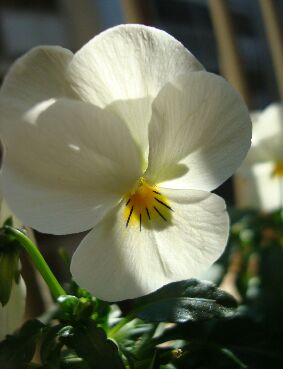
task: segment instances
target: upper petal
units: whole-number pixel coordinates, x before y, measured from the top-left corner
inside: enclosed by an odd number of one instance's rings
[[[129,191],[141,174],[141,158],[139,150],[134,142],[128,129],[122,121],[116,116],[107,111],[90,104],[68,99],[61,99],[41,103],[23,116],[21,121],[17,122],[18,114],[13,115],[10,109],[1,113],[8,115],[9,124],[3,124],[1,132],[4,143],[4,153],[2,173],[2,182],[3,192],[9,206],[20,218],[27,225],[44,232],[61,234],[78,232],[91,228],[125,192]]]
[[[66,78],[66,69],[73,56],[72,52],[63,48],[55,46],[42,46],[34,48],[14,63],[10,69],[3,82],[0,93],[0,98],[5,100],[6,106],[10,103],[16,104],[24,110],[32,107],[37,103],[41,101],[56,97],[65,96],[72,96],[73,92],[69,88]]]
[[[75,54],[68,71],[70,75],[73,89],[86,101],[106,105],[116,100],[124,100],[149,96],[155,97],[163,85],[181,73],[203,69],[201,65],[195,58],[181,43],[165,32],[154,28],[141,25],[121,25],[110,29],[93,38]]]
[[[69,66],[68,73],[72,89],[82,100],[104,106],[119,100],[129,100],[150,97],[147,101],[141,100],[142,105],[116,104],[115,108],[126,120],[135,138],[144,148],[147,143],[144,139],[145,135],[147,141],[147,129],[151,114],[151,101],[157,94],[162,86],[179,74],[202,69],[201,65],[189,51],[178,41],[163,31],[154,28],[141,25],[121,25],[103,32],[91,40],[77,52]],[[133,133],[135,127],[143,128],[145,132],[138,134]]]
[[[243,160],[250,146],[251,136],[251,125],[247,108],[239,94],[221,77],[204,71],[200,71],[178,77],[174,82],[166,84],[153,103],[153,113],[149,128],[149,166],[146,174],[148,179],[154,183],[162,183],[164,187],[200,189],[211,191],[217,187],[233,173]]]
[[[75,280],[84,288],[103,300],[114,301],[137,297],[149,293],[170,282],[197,276],[206,269],[221,255],[227,242],[229,223],[224,201],[214,194],[193,190],[171,190],[159,189],[163,194],[167,196],[174,211],[170,222],[165,222],[163,227],[147,224],[141,228],[133,226],[126,227],[126,223],[123,213],[124,204],[114,210],[93,229],[82,241],[72,258],[71,271]]]

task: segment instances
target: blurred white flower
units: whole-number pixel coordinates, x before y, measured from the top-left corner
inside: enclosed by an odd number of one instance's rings
[[[18,283],[14,283],[11,291],[11,295],[8,302],[4,307],[0,302],[0,341],[4,339],[7,334],[12,334],[23,322],[25,308],[26,294],[26,289],[25,284],[21,276]]]
[[[2,175],[4,192],[11,207],[26,224],[44,232],[58,234],[75,233],[92,229],[80,244],[72,259],[71,271],[76,281],[99,298],[110,301],[132,298],[149,293],[167,283],[196,276],[214,262],[222,253],[227,241],[229,224],[224,201],[216,195],[210,192],[231,176],[245,156],[250,145],[251,128],[248,112],[241,98],[225,80],[204,70],[202,66],[184,46],[163,31],[139,25],[123,25],[111,29],[92,39],[74,55],[70,51],[57,47],[42,47],[34,49],[15,63],[5,79],[1,94],[2,135],[5,147]]]
[[[25,284],[21,276],[18,283],[14,282],[11,290],[11,294],[8,303],[3,307],[0,301],[0,341],[4,339],[6,335],[12,333],[22,324],[24,316],[26,296],[26,289]],[[15,226],[20,226],[20,221],[16,219],[7,206],[5,202],[0,193],[0,228],[8,218],[12,216],[13,218],[13,222]]]
[[[279,208],[283,206],[283,105],[278,103],[273,103],[261,112],[251,115],[253,124],[252,147],[243,164],[239,169],[237,174],[240,180],[239,206],[251,206],[266,211],[271,211]]]

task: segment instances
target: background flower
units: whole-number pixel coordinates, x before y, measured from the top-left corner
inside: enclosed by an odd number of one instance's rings
[[[240,185],[239,206],[249,206],[268,211],[277,209],[283,206],[283,144],[283,108],[281,103],[273,103],[261,112],[252,114],[253,128],[253,132],[252,145],[248,155],[237,174],[240,180]]]
[[[20,326],[23,321],[25,309],[26,295],[26,289],[24,281],[20,275],[17,282],[13,280],[9,300],[4,306],[0,303],[0,341],[5,338],[6,335],[12,333]],[[3,224],[9,217],[12,217],[14,226],[19,227],[21,223],[12,213],[5,202],[0,193],[0,228]],[[1,253],[1,248],[5,247],[5,244],[3,244],[3,238],[0,240],[2,241],[0,251],[0,261],[3,256],[3,252]],[[2,272],[1,274],[2,278],[3,276]]]
[[[196,59],[176,40],[164,32],[146,26],[128,25],[113,28],[94,38],[74,55],[63,48],[46,47],[34,49],[15,64],[4,82],[1,94],[1,111],[3,118],[1,133],[5,146],[5,153],[2,173],[4,190],[10,205],[27,224],[43,232],[62,234],[78,232],[94,228],[84,239],[73,257],[71,269],[77,282],[98,297],[107,300],[117,300],[136,297],[148,293],[169,282],[195,276],[217,259],[225,247],[228,235],[228,219],[223,200],[210,192],[226,180],[241,163],[250,145],[250,124],[247,110],[240,97],[221,77],[207,73]]]
[[[14,283],[11,291],[11,295],[8,303],[4,306],[0,305],[0,341],[4,339],[6,335],[14,332],[23,322],[25,307],[26,293],[26,289],[25,284],[21,276],[18,283]]]

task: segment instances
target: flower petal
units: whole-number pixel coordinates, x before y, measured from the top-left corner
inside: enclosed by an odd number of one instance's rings
[[[186,188],[206,190],[210,191],[216,188],[232,174],[240,164],[245,156],[250,146],[251,134],[251,126],[248,111],[239,95],[223,78],[207,72],[202,71],[192,73],[179,77],[172,83],[166,84],[153,103],[153,114],[149,129],[149,165],[146,175],[148,179],[154,183],[162,183],[162,186],[173,188]]]
[[[224,201],[216,195],[207,192],[191,190],[174,190],[160,189],[163,194],[167,196],[174,211],[171,222],[165,223],[163,228],[155,227],[153,222],[151,227],[142,227],[141,232],[138,226],[126,227],[126,222],[123,216],[123,205],[113,211],[94,228],[82,241],[72,258],[71,269],[74,278],[79,285],[103,300],[114,301],[137,297],[149,293],[170,282],[195,277],[208,267],[221,255],[227,242],[229,223]]]
[[[120,100],[115,101],[109,105],[105,107],[106,110],[111,112],[116,115],[118,115],[123,122],[127,125],[130,131],[133,138],[137,144],[140,150],[144,162],[143,169],[146,170],[148,163],[148,125],[150,121],[151,117],[151,99],[147,95],[147,97],[138,99]]]
[[[201,65],[195,58],[181,43],[165,32],[154,28],[141,25],[121,25],[103,32],[91,40],[75,54],[68,70],[72,79],[74,89],[84,100],[95,103],[101,102],[104,106],[116,100],[124,100],[149,96],[155,97],[164,84],[180,74],[187,72],[203,69]]]
[[[56,97],[65,96],[73,96],[72,92],[69,88],[66,82],[65,75],[66,69],[73,56],[72,52],[64,48],[52,46],[41,46],[33,49],[19,59],[13,64],[4,80],[0,94],[1,99],[6,98],[6,104],[16,102],[25,110],[33,106],[37,103],[41,101]]]
[[[3,125],[2,132],[4,144],[4,156],[2,174],[2,185],[5,198],[12,211],[14,211],[25,224],[43,232],[62,234],[79,232],[90,228],[120,199],[123,194],[131,189],[141,174],[141,161],[140,154],[125,124],[116,116],[104,110],[93,105],[73,100],[59,99],[45,110],[41,110],[40,105],[49,105],[44,102],[25,114],[19,125],[13,118],[9,110],[10,124]]]
[[[178,41],[163,31],[154,28],[141,25],[121,25],[110,29],[93,38],[80,50],[75,54],[68,71],[72,87],[76,94],[83,100],[103,107],[117,100],[126,100],[150,97],[145,105],[143,99],[140,106],[130,106],[126,104],[116,104],[115,109],[124,117],[130,128],[135,139],[144,147],[145,142],[140,140],[140,134],[135,134],[134,128],[143,128],[146,132],[141,134],[141,138],[147,137],[147,129],[151,113],[151,99],[155,97],[164,84],[182,73],[203,69],[201,65],[189,51]]]

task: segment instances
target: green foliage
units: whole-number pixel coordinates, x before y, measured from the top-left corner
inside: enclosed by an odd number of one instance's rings
[[[236,306],[234,299],[211,283],[194,280],[189,280],[170,284],[150,295],[136,300],[134,311],[129,315],[113,323],[111,319],[112,310],[108,304],[102,301],[94,299],[89,293],[79,288],[72,288],[77,295],[70,295],[62,296],[58,299],[57,310],[50,318],[53,324],[44,324],[37,321],[27,323],[15,336],[9,337],[0,344],[0,360],[8,364],[6,369],[17,369],[26,368],[33,356],[37,343],[40,347],[40,357],[41,363],[37,367],[43,369],[77,368],[86,369],[122,369],[126,368],[153,369],[166,365],[176,358],[176,347],[171,345],[165,350],[158,349],[156,345],[167,341],[167,336],[172,328],[162,327],[157,323],[148,323],[136,318],[145,316],[146,320],[160,321],[161,317],[172,317],[171,321],[179,322],[198,321],[219,317],[224,319],[231,315]],[[183,340],[187,337],[178,333],[178,340]],[[191,302],[182,306],[183,300]],[[18,345],[23,349],[18,353]],[[166,304],[170,302],[166,310]]]
[[[237,305],[235,299],[227,293],[219,289],[213,284],[205,281],[201,281],[194,279],[172,283],[165,286],[154,293],[136,300],[138,307],[136,315],[140,318],[145,320],[159,322],[168,322],[183,323],[189,321],[196,321],[210,319],[215,317],[222,318],[230,318],[234,313],[234,309]]]
[[[13,336],[8,336],[7,339],[0,343],[0,368],[7,369],[25,369],[27,365],[31,360],[34,354],[37,340],[40,336],[44,328],[43,324],[37,320],[32,320],[25,323],[21,329]]]
[[[121,304],[121,311],[118,305],[109,304],[96,298],[71,281],[68,295],[60,297],[57,302],[55,312],[44,317],[45,324],[35,321],[28,322],[16,333],[0,343],[0,369],[26,369],[30,368],[47,369],[206,369],[283,369],[283,322],[282,317],[283,299],[283,223],[281,211],[270,214],[262,214],[253,210],[231,211],[232,231],[228,246],[224,254],[218,262],[222,274],[217,277],[220,283],[224,275],[233,274],[234,287],[238,292],[242,304],[238,306],[235,298],[212,283],[193,279],[169,284],[149,295]],[[40,354],[40,362],[36,364],[31,361],[37,347]]]
[[[61,364],[61,351],[63,344],[59,339],[61,335],[61,330],[64,330],[65,327],[64,324],[59,324],[49,328],[42,337],[42,341],[40,353],[41,360],[43,364],[43,368],[48,369],[59,369]]]
[[[233,211],[231,215],[233,225],[231,235],[230,243],[227,249],[227,260],[226,264],[228,268],[236,251],[239,256],[237,279],[236,284],[242,298],[242,302],[257,316],[259,320],[266,319],[270,320],[269,324],[278,325],[274,316],[277,316],[281,322],[280,313],[283,308],[283,216],[281,209],[270,214],[247,210],[242,212],[238,210],[236,215]]]
[[[86,297],[78,297],[71,295],[65,295],[59,297],[57,301],[60,307],[57,318],[67,320],[78,320],[89,317],[92,315],[95,305],[95,301],[92,296]]]
[[[72,326],[72,329],[61,338],[65,344],[75,350],[78,355],[83,358],[90,368],[97,369],[125,369],[121,358],[118,353],[118,348],[112,341],[108,339],[103,329],[99,328],[94,322],[90,320],[78,322]]]
[[[120,369],[125,369],[117,347],[114,342],[108,339],[104,330],[98,327],[94,321],[89,319],[74,322],[68,325],[60,324],[49,329],[43,341],[41,349],[41,359],[43,363],[43,368],[48,368],[52,369],[70,367],[78,368],[109,369],[113,367]]]

